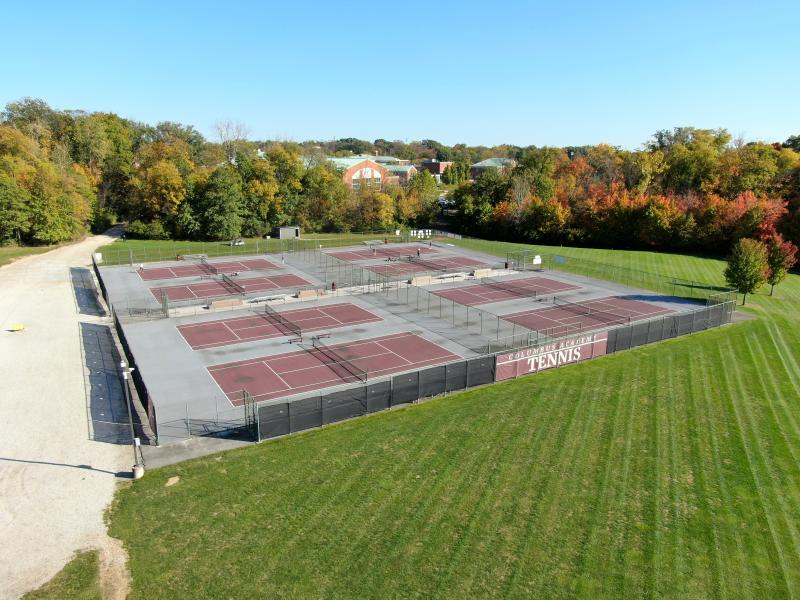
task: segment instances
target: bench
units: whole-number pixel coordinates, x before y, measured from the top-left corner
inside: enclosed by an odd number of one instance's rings
[[[209,309],[213,310],[236,307],[244,305],[242,299],[236,298],[232,298],[231,299],[213,300],[209,305]]]
[[[428,275],[429,276],[419,276],[415,277],[410,280],[410,284],[414,286],[419,286],[430,285],[432,282],[432,276]]]

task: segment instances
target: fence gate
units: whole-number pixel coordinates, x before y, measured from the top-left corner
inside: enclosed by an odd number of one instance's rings
[[[242,394],[244,403],[245,423],[245,427],[251,439],[258,441],[259,439],[259,426],[256,402],[252,396],[246,389],[242,389]]]

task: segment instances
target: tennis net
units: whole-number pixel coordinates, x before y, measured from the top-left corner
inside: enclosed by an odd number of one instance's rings
[[[434,261],[430,261],[414,255],[405,257],[408,262],[420,265],[432,271],[444,271],[448,270],[448,267]]]
[[[315,338],[311,341],[314,348],[331,361],[325,364],[340,376],[340,377],[346,381],[350,378],[347,375],[354,377],[361,382],[366,382],[368,377],[367,371],[360,368],[355,365],[350,361],[339,354],[330,347],[325,345],[319,339]],[[348,374],[343,376],[337,369],[344,371]]]
[[[531,288],[526,289],[520,285],[514,286],[512,281],[498,281],[488,277],[480,279],[480,283],[489,287],[521,297],[530,298],[537,298],[537,292]]]
[[[276,325],[281,329],[290,332],[298,337],[302,337],[302,328],[289,320],[283,315],[268,305],[265,305],[265,312],[267,320]]]
[[[627,324],[631,322],[631,315],[622,315],[603,309],[599,309],[587,304],[572,302],[554,296],[553,301],[554,305],[565,309],[580,315],[591,316],[610,324]]]
[[[246,294],[246,289],[227,275],[223,273],[222,276],[222,282],[230,288],[241,294]]]
[[[200,261],[203,269],[212,274],[218,274],[218,269],[213,265],[209,263],[206,257],[201,256]]]

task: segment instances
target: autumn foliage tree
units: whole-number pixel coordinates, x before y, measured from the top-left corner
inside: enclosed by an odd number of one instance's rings
[[[791,268],[796,264],[798,248],[792,243],[784,240],[782,236],[776,233],[771,236],[766,240],[768,273],[766,281],[770,286],[770,295],[773,295],[775,285],[783,281]]]

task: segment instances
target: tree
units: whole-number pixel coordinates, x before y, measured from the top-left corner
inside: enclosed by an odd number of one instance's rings
[[[745,304],[747,294],[752,293],[760,287],[767,279],[769,272],[767,253],[767,246],[762,242],[749,238],[742,238],[734,246],[724,273],[727,282],[743,294],[742,304]]]
[[[438,198],[439,194],[436,182],[432,174],[425,170],[420,170],[408,182],[406,190],[406,194],[409,207],[419,207],[415,209],[417,213],[416,219],[420,225],[431,223],[436,217],[438,210]]]
[[[800,153],[800,135],[793,135],[788,138],[783,144],[784,147],[792,149]]]
[[[354,206],[354,214],[352,218],[357,228],[365,231],[374,230],[384,231],[393,225],[394,209],[394,199],[387,194],[373,188],[371,189],[363,189],[356,196],[356,202]]]
[[[224,147],[228,161],[233,163],[238,151],[238,146],[248,137],[249,130],[245,124],[228,120],[216,122],[214,127],[221,145]]]
[[[241,215],[243,220],[242,229],[243,235],[255,237],[262,236],[271,230],[271,226],[277,225],[277,216],[280,211],[280,200],[276,195],[278,191],[278,185],[275,176],[275,170],[270,162],[247,154],[238,154],[236,162],[236,167],[242,178],[243,182],[244,201]]]
[[[267,152],[267,158],[275,170],[275,175],[278,185],[278,195],[281,199],[282,210],[280,220],[287,223],[295,217],[303,188],[302,183],[302,178],[304,171],[303,163],[299,155],[293,150],[282,145],[275,145]]]
[[[212,173],[193,204],[192,211],[200,226],[200,232],[203,237],[218,240],[232,239],[240,236],[242,223],[241,214],[244,201],[241,178],[236,170],[231,165],[225,165],[218,168]]]
[[[139,194],[142,205],[143,214],[150,218],[171,217],[175,215],[187,194],[186,186],[177,167],[169,161],[161,160],[141,172],[136,179],[136,188]]]
[[[330,162],[324,161],[307,169],[302,178],[302,196],[295,215],[296,223],[310,230],[343,231],[350,228],[352,224],[348,219],[348,211],[350,207],[351,191],[343,181],[341,176]]]
[[[26,190],[17,186],[16,182],[6,174],[0,173],[0,245],[11,242],[22,242],[22,232],[28,229],[29,224],[28,205],[30,201],[30,196]]]
[[[767,251],[767,263],[769,271],[766,281],[771,286],[770,291],[770,296],[773,295],[775,285],[784,280],[789,271],[796,262],[798,249],[793,243],[784,240],[780,234],[774,234],[766,241]]]

